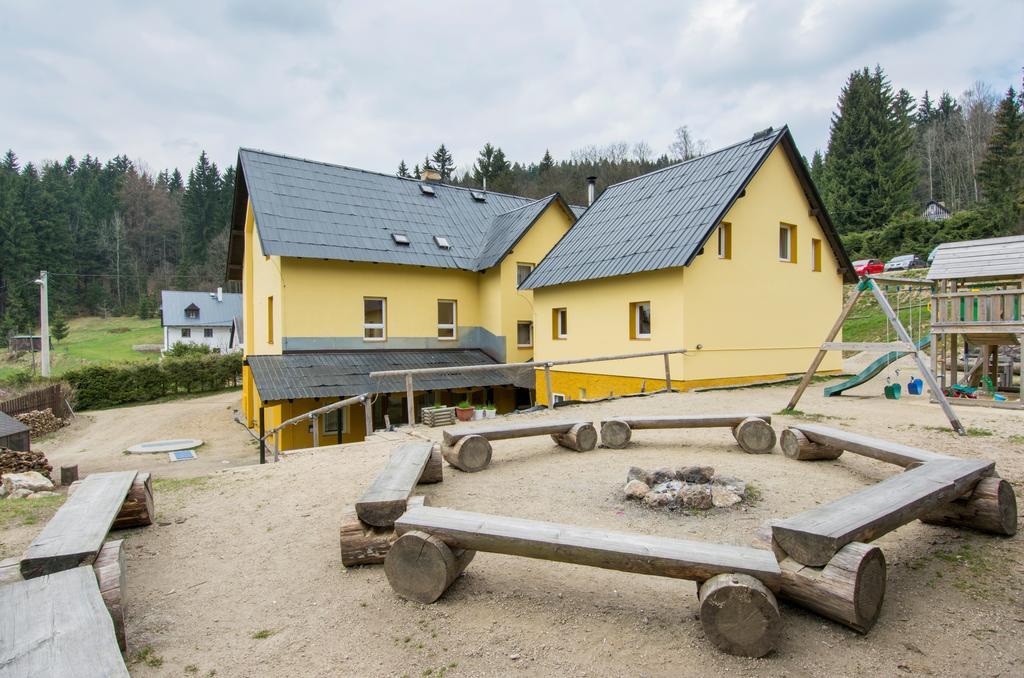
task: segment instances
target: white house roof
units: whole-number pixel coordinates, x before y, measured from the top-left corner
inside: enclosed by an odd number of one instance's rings
[[[931,280],[950,279],[994,279],[1006,277],[1024,276],[1024,235],[941,244],[937,249],[927,276]]]
[[[216,293],[197,291],[165,291],[161,292],[162,326],[232,326],[235,316],[240,316],[242,312],[242,295],[235,293],[222,293],[222,300],[218,301]],[[187,318],[184,311],[194,304],[199,310],[198,318]]]

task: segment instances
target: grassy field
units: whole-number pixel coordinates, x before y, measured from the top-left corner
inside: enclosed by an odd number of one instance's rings
[[[872,342],[885,341],[888,335],[888,341],[899,341],[881,309],[870,292],[865,292],[858,301],[843,327],[843,340],[853,342]],[[930,312],[928,288],[913,287],[914,291],[908,291],[906,286],[899,291],[882,286],[891,306],[896,310],[901,322],[915,341],[930,332]],[[894,277],[922,278],[925,272],[923,268],[904,274],[885,274]],[[845,299],[852,292],[853,286],[845,286]]]
[[[53,374],[57,376],[70,369],[89,364],[132,361],[158,360],[160,353],[143,353],[131,350],[133,345],[146,344],[162,344],[162,330],[159,319],[140,320],[134,317],[116,317],[110,318],[86,317],[68,320],[70,332],[62,342],[54,342],[52,353]],[[19,372],[30,372],[32,368],[32,356],[28,352],[15,357],[4,348],[0,350],[0,381],[8,381]],[[39,368],[37,355],[36,373]]]

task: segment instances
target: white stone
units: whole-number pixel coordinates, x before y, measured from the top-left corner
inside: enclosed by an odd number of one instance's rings
[[[16,499],[25,498],[33,493],[29,490],[21,488],[10,492],[7,498],[10,499]]]
[[[628,482],[624,488],[624,492],[627,499],[641,499],[650,491],[650,487],[645,483],[639,480],[633,479]]]
[[[726,488],[719,486],[712,486],[711,493],[712,504],[716,507],[721,508],[730,507],[739,503],[742,499],[742,497]]]
[[[30,492],[49,491],[53,490],[54,486],[52,482],[40,473],[36,471],[29,471],[24,473],[4,474],[3,479],[3,484],[8,493],[13,494],[15,490],[25,489]]]

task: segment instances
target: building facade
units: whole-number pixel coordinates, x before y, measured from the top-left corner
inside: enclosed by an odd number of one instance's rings
[[[185,291],[161,291],[161,315],[163,330],[163,350],[168,352],[175,344],[204,345],[217,352],[226,353],[241,350],[240,338],[233,331],[235,320],[242,312],[242,295],[237,293],[226,293],[219,287],[215,292]]]

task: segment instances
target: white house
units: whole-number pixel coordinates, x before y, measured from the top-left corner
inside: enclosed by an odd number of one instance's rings
[[[242,294],[225,293],[219,287],[216,292],[182,291],[162,291],[161,296],[162,325],[164,330],[164,352],[178,343],[207,345],[217,351],[226,353],[241,350],[241,336],[234,331],[236,319],[242,315]]]

